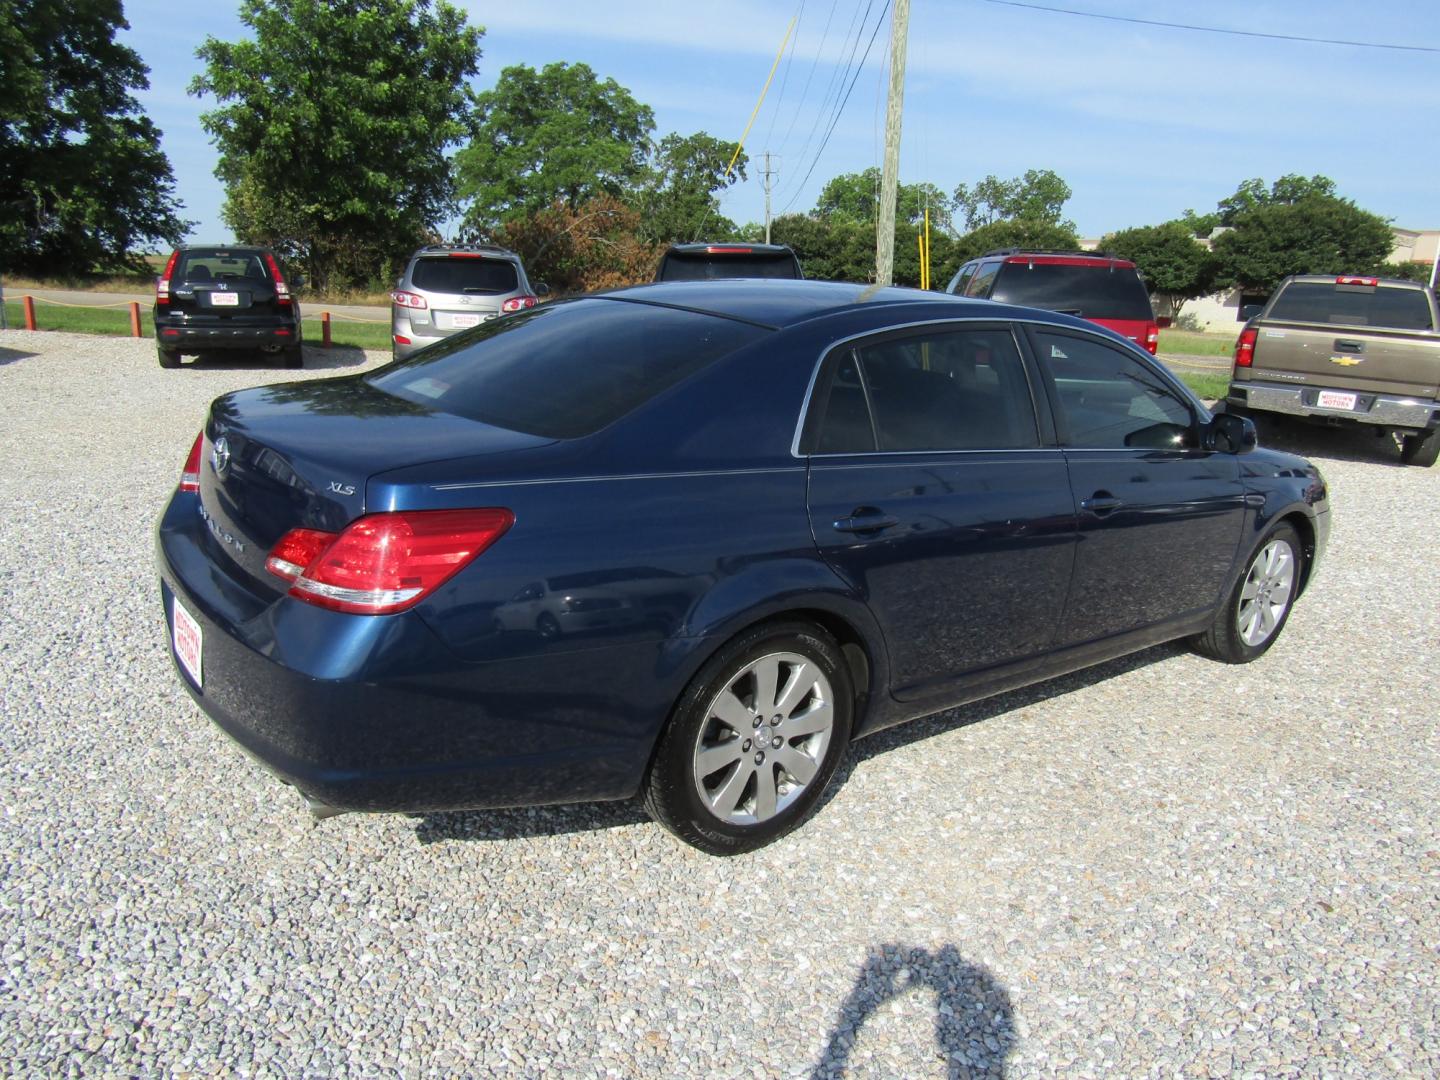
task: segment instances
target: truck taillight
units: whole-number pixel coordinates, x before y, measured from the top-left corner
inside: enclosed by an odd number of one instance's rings
[[[1379,277],[1353,276],[1337,276],[1335,284],[1340,285],[1378,286],[1379,281]]]
[[[406,291],[396,290],[391,293],[392,302],[400,307],[418,310],[426,310],[428,306],[426,300],[423,296]]]
[[[166,264],[163,272],[156,282],[156,303],[160,305],[168,305],[170,298],[170,283],[179,254],[178,250],[172,252]]]
[[[502,305],[502,311],[508,313],[516,312],[534,307],[538,299],[534,296],[517,296],[506,300]]]
[[[1149,353],[1153,355],[1157,354],[1158,349],[1159,329],[1158,324],[1153,322],[1147,325],[1144,346]]]
[[[358,518],[338,534],[296,528],[283,536],[267,557],[267,569],[291,584],[290,596],[321,607],[354,614],[390,614],[410,608],[435,591],[501,537],[514,523],[514,514],[503,507],[461,510],[385,512]]]
[[[284,279],[277,262],[273,254],[266,252],[264,257],[273,279],[276,295],[276,303],[282,306],[290,306],[292,302],[287,284]]]
[[[1252,367],[1254,350],[1259,331],[1253,328],[1245,328],[1240,334],[1235,347],[1234,358],[1234,366],[1239,367]]]
[[[196,437],[183,468],[178,490],[182,492],[199,492],[201,462],[203,445],[203,430]]]

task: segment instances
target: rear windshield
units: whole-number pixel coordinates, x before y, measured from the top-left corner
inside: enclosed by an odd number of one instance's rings
[[[451,337],[407,359],[387,366],[368,378],[374,386],[398,397],[496,426],[549,438],[577,438],[601,429],[721,357],[762,337],[767,332],[745,323],[693,312],[622,301],[591,298],[553,303],[498,319]]]
[[[800,276],[794,257],[788,253],[732,255],[724,254],[682,254],[673,252],[665,255],[658,280],[665,281],[746,278],[796,279]]]
[[[1327,282],[1293,282],[1283,288],[1266,314],[1266,318],[1293,321],[1361,325],[1408,330],[1431,330],[1430,308],[1423,290],[1379,286],[1339,285]]]
[[[191,282],[248,278],[263,281],[269,281],[269,273],[260,252],[217,249],[202,250],[198,249],[183,252],[177,262],[173,275],[174,280]]]
[[[1001,271],[990,299],[1001,302],[1067,313],[1086,319],[1104,319],[1149,322],[1154,317],[1147,293],[1135,269],[1072,265],[1005,263]]]
[[[420,290],[439,293],[466,294],[501,294],[515,291],[519,286],[515,264],[508,260],[477,257],[447,256],[418,259],[411,270],[411,280],[414,287]]]

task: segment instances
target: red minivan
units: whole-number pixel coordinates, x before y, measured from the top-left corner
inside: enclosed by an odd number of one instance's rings
[[[1102,253],[1007,250],[993,252],[964,264],[946,288],[949,293],[1074,315],[1113,330],[1153,354],[1157,352],[1160,324],[1154,315],[1146,289],[1133,262]]]

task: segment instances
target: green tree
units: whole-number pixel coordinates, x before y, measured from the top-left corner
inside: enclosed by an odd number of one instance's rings
[[[1022,176],[1006,180],[990,174],[972,187],[962,183],[954,190],[953,203],[956,214],[963,219],[966,230],[971,231],[1005,220],[1023,220],[1055,224],[1067,224],[1072,231],[1073,224],[1062,222],[1060,213],[1073,192],[1058,174],[1048,169],[1041,170],[1029,169]]]
[[[454,209],[454,187],[446,150],[471,130],[474,96],[464,80],[477,72],[483,29],[469,26],[463,12],[441,0],[242,0],[240,16],[254,37],[233,43],[209,38],[197,52],[207,69],[191,83],[191,94],[213,96],[220,105],[200,118],[220,150],[216,173],[229,191],[223,214],[239,240],[271,244],[302,263],[318,287],[366,283],[384,275]]]
[[[1215,239],[1213,249],[1219,268],[1219,282],[1261,292],[1270,292],[1287,275],[1305,273],[1356,273],[1380,264],[1394,249],[1393,231],[1384,220],[1357,207],[1352,201],[1317,192],[1292,203],[1270,201],[1236,214],[1232,228]]]
[[[717,193],[746,177],[747,156],[741,151],[727,177],[727,169],[738,145],[700,132],[689,136],[670,133],[653,146],[645,171],[629,200],[639,213],[639,233],[647,242],[658,243],[728,237],[735,232],[735,224],[720,214]]]
[[[466,228],[485,235],[502,223],[551,207],[558,200],[572,207],[602,194],[621,197],[644,177],[649,135],[654,127],[653,112],[611,77],[601,82],[588,65],[556,62],[538,71],[524,64],[504,68],[495,87],[477,98],[477,126],[473,141],[456,155],[460,195],[470,203],[465,215]]]
[[[880,169],[872,166],[861,172],[842,174],[831,179],[821,191],[814,213],[821,218],[839,217],[872,224],[876,219],[881,181]],[[898,185],[896,222],[917,224],[923,220],[925,209],[929,206],[932,231],[950,229],[952,220],[950,202],[939,188],[928,182]]]
[[[1101,243],[1102,248],[1135,262],[1153,298],[1158,296],[1169,309],[1168,314],[1177,317],[1185,302],[1215,291],[1216,263],[1214,257],[1194,236],[1192,227],[1182,219],[1157,225],[1126,229],[1106,236]]]
[[[132,92],[148,88],[148,70],[136,52],[115,41],[116,30],[128,28],[119,0],[9,0],[0,7],[0,267],[40,274],[139,266],[138,250],[152,244],[177,242],[190,225],[177,217],[172,168],[159,146],[160,132],[142,112]]]
[[[1309,178],[1296,174],[1286,174],[1278,179],[1267,189],[1263,178],[1253,178],[1240,184],[1235,193],[1220,200],[1217,206],[1218,225],[1234,226],[1239,218],[1259,207],[1273,205],[1292,205],[1313,196],[1336,197],[1336,188],[1333,180],[1318,174]]]
[[[1070,223],[1054,223],[1029,219],[997,221],[978,228],[958,238],[955,242],[948,262],[943,269],[946,283],[963,263],[991,251],[1012,248],[1075,250],[1079,248],[1080,240]],[[942,281],[942,266],[932,255],[932,279],[938,283]]]

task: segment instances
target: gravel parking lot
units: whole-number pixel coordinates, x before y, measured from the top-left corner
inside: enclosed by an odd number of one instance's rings
[[[884,733],[857,746],[828,805],[802,830],[752,856],[718,861],[681,846],[629,804],[422,816],[346,816],[312,828],[297,797],[249,761],[191,704],[171,670],[153,565],[151,529],[212,397],[249,384],[352,372],[383,357],[311,350],[305,372],[219,362],[162,373],[148,341],[0,331],[0,572],[7,608],[0,629],[0,734],[5,770],[0,857],[0,1066],[14,1074],[821,1076],[1440,1076],[1440,735],[1440,665],[1440,469],[1402,469],[1394,451],[1365,435],[1283,428],[1274,441],[1317,458],[1332,485],[1335,527],[1328,561],[1276,647],[1257,665],[1225,669],[1172,646]]]

